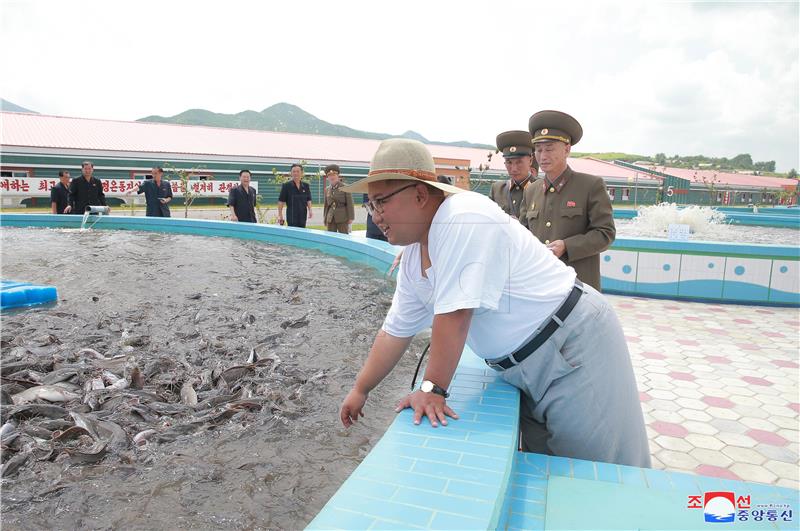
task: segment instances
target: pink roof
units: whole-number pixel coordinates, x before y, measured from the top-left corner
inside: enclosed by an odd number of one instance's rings
[[[0,142],[3,146],[16,146],[133,152],[237,156],[353,162],[368,164],[380,141],[374,140],[304,134],[154,123],[115,121],[3,112]],[[433,145],[428,145],[434,157],[470,160],[474,168],[487,163],[487,155],[491,150]],[[503,170],[502,157],[493,157],[492,169]]]
[[[345,137],[168,124],[76,118],[23,113],[1,112],[0,145],[7,146],[106,151],[257,157],[276,159],[345,162],[368,164],[380,141]],[[428,146],[434,157],[469,160],[474,171],[482,164],[488,164],[492,173],[505,173],[502,156],[489,149],[455,147],[430,144]],[[648,174],[592,158],[571,158],[568,163],[575,171],[607,177],[633,181],[638,176],[639,181],[653,179]],[[717,173],[719,184],[767,187],[777,187],[796,184],[795,180],[779,178],[726,173]],[[690,170],[657,167],[659,171],[696,182],[702,182],[702,174],[711,175],[716,172],[705,170]],[[491,162],[486,159],[489,153],[493,154]]]
[[[734,186],[739,186],[777,188],[785,186],[797,186],[797,181],[793,179],[766,176],[762,176],[725,172],[710,170],[700,170],[655,166],[651,166],[648,168],[676,177],[689,180],[694,183],[703,183],[704,178],[711,183],[712,179],[716,184]]]
[[[243,156],[316,161],[336,161],[368,164],[380,141],[375,140],[317,135],[153,123],[116,121],[3,112],[0,133],[0,145],[9,146],[108,151],[232,156]],[[455,147],[429,144],[429,148],[434,157],[469,160],[474,171],[482,164],[488,164],[492,172],[506,173],[502,156],[489,149]],[[634,179],[636,172],[607,162],[593,159],[570,159],[569,164],[576,171],[611,177]],[[639,179],[647,178],[646,174],[639,172]],[[492,152],[491,163],[486,157]]]

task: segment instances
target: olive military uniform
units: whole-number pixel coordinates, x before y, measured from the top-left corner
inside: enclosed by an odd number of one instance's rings
[[[490,190],[489,197],[502,208],[504,212],[515,218],[520,219],[520,210],[523,200],[523,191],[527,188],[529,183],[536,178],[530,176],[521,183],[517,183],[511,179],[493,183]]]
[[[612,207],[603,179],[596,176],[575,172],[569,167],[551,184],[546,177],[528,186],[523,195],[520,220],[541,242],[547,244],[556,240],[564,240],[567,251],[560,257],[566,264],[574,268],[579,279],[599,291],[601,286],[599,254],[607,249],[615,238],[615,227]]]
[[[599,254],[607,249],[615,239],[615,229],[612,206],[603,179],[596,176],[575,172],[568,166],[556,177],[548,176],[528,187],[523,195],[520,220],[545,245],[560,239],[564,242],[565,250],[560,259],[574,268],[580,280],[600,291],[601,283]],[[562,142],[570,146],[574,145],[582,138],[583,130],[579,123],[570,115],[559,111],[546,110],[535,113],[529,120],[529,129],[534,146],[538,143]]]
[[[323,216],[328,231],[348,234],[350,230],[350,224],[355,218],[353,199],[352,195],[340,190],[345,185],[341,180],[335,184],[326,188],[325,193]],[[336,165],[329,165],[325,170],[326,175],[331,171],[339,172],[339,167]]]
[[[506,180],[493,183],[489,193],[489,198],[499,205],[503,211],[513,217],[518,219],[523,198],[523,192],[530,182],[534,181],[537,175],[529,173],[525,178],[518,182],[511,178]],[[497,152],[501,152],[506,160],[533,156],[532,135],[527,131],[508,131],[499,134],[496,139]]]

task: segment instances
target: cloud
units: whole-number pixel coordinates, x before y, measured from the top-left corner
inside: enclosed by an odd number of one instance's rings
[[[659,152],[727,156],[749,151],[755,160],[777,160],[779,169],[800,168],[798,157],[798,3],[696,4],[657,2],[578,2],[564,3],[461,1],[383,3],[362,1],[338,3],[320,1],[274,2],[142,2],[4,1],[0,53],[5,75],[0,82],[0,96],[43,113],[131,120],[151,114],[172,115],[197,106],[218,112],[258,111],[280,101],[293,103],[325,120],[362,129],[398,134],[410,128],[432,139],[492,142],[498,132],[526,128],[529,115],[544,108],[560,108],[579,118],[586,132],[578,151],[626,151],[649,155]]]

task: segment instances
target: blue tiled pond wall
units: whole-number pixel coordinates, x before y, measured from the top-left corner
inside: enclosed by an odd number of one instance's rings
[[[444,429],[427,425],[413,426],[409,409],[401,413],[357,469],[308,526],[312,529],[422,528],[435,529],[494,529],[511,525],[509,519],[527,517],[527,524],[537,528],[544,523],[543,507],[535,496],[514,501],[514,493],[522,480],[529,481],[517,451],[519,391],[505,383],[470,350],[465,349],[451,387],[451,403],[461,416]],[[630,294],[737,302],[800,305],[799,273],[800,249],[757,245],[738,245],[696,242],[670,242],[641,239],[620,239],[601,258],[604,290]],[[242,238],[314,249],[386,271],[398,249],[382,242],[317,231],[273,226],[213,221],[112,216],[99,219],[93,229],[154,231]],[[79,228],[79,216],[0,214],[0,226]]]

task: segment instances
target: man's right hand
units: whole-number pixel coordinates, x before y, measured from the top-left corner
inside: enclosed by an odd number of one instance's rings
[[[278,221],[278,224],[282,226],[285,222],[284,218],[280,217],[279,217],[277,221]]]
[[[235,214],[231,214],[230,219],[230,220],[234,222],[238,222],[238,218]]]
[[[343,401],[340,412],[340,417],[342,424],[346,427],[350,427],[357,421],[359,416],[364,417],[362,410],[367,398],[367,394],[357,391],[354,387],[348,394]]]
[[[65,207],[63,212],[66,214],[71,212],[72,208],[69,205]]]

